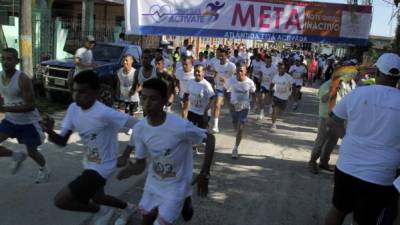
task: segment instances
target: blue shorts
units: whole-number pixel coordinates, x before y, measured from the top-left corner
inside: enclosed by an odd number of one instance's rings
[[[22,125],[14,124],[5,119],[0,123],[0,133],[6,134],[7,135],[11,138],[16,138],[18,142],[18,143],[26,145],[28,147],[36,147],[41,145],[43,140],[44,140],[44,135],[42,130],[38,122],[31,124]]]
[[[225,96],[225,91],[217,89],[215,91],[216,96],[223,97]]]
[[[231,112],[232,120],[233,124],[236,124],[240,122],[241,123],[245,123],[247,122],[247,118],[249,110],[250,109],[244,109],[240,111],[236,111],[232,110]]]

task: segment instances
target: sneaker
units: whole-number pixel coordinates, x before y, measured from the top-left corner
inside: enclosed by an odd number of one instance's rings
[[[334,170],[333,166],[321,164],[319,164],[318,167],[323,170],[329,171],[330,172],[334,172]]]
[[[212,132],[215,133],[219,133],[219,131],[218,127],[214,127],[213,129],[212,127]]]
[[[232,151],[232,157],[233,159],[237,159],[238,157],[238,148],[236,147],[234,147]]]
[[[271,132],[272,130],[273,132],[277,130],[277,128],[276,124],[272,124],[271,128]]]
[[[261,112],[258,117],[257,119],[259,120],[263,120],[264,118],[264,112]]]
[[[191,197],[187,197],[185,200],[184,205],[181,212],[182,217],[186,222],[190,221],[193,216],[194,212],[191,201]]]
[[[13,159],[11,163],[11,173],[13,174],[17,173],[21,166],[23,162],[27,157],[27,155],[25,153],[21,152],[14,152],[12,158],[13,156]]]
[[[309,165],[309,169],[312,174],[318,174],[319,172],[318,167],[316,162],[310,161],[308,165]]]
[[[38,183],[43,183],[47,181],[48,181],[48,180],[50,176],[50,170],[46,167],[42,168],[40,168],[38,172],[37,176],[35,180],[35,183],[40,184]]]
[[[107,225],[109,221],[112,217],[114,212],[112,208],[105,206],[100,206],[100,210],[96,213],[93,219],[95,221],[94,224],[95,225]]]
[[[128,221],[130,216],[136,211],[136,208],[134,204],[128,203],[126,208],[121,210],[121,213],[117,220],[115,221],[114,225],[126,225]]]

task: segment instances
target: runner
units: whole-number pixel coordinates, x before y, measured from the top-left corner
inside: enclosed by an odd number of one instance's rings
[[[219,132],[219,125],[218,127],[219,118],[225,94],[226,94],[226,90],[224,86],[226,81],[227,80],[235,74],[236,68],[235,64],[229,62],[227,57],[227,53],[224,49],[220,49],[220,54],[219,63],[214,63],[213,67],[216,72],[215,81],[215,86],[216,98],[214,107],[213,118],[214,122],[212,130],[215,134]]]
[[[307,76],[307,71],[306,67],[302,64],[301,59],[301,57],[297,55],[294,56],[295,64],[291,66],[289,70],[289,74],[294,78],[293,91],[293,100],[294,98],[293,110],[296,110],[298,107],[298,102],[300,99],[301,92],[301,88],[303,85],[303,77],[306,76]]]
[[[251,93],[255,93],[256,87],[254,83],[251,79],[247,77],[247,66],[245,62],[237,64],[236,71],[237,69],[236,76],[230,77],[226,84],[226,87],[230,94],[231,113],[233,126],[236,132],[236,138],[235,145],[232,151],[232,158],[237,160],[238,156],[238,150],[242,137],[243,130],[245,125],[250,108],[250,97]]]
[[[393,224],[393,219],[383,222],[392,207],[397,205],[398,193],[393,184],[400,188],[399,184],[400,178],[395,179],[396,175],[396,170],[400,164],[400,139],[397,131],[400,126],[399,108],[400,102],[400,91],[395,88],[400,76],[400,58],[397,54],[386,53],[381,55],[375,64],[378,70],[375,85],[356,88],[343,98],[334,108],[328,119],[328,126],[336,136],[343,138],[335,171],[333,196],[331,208],[326,218],[325,225],[341,225],[348,214],[353,213],[354,224],[364,225]]]
[[[286,73],[286,68],[284,64],[282,63],[278,63],[278,71],[279,73],[273,77],[270,89],[274,91],[273,94],[273,103],[272,124],[271,131],[276,131],[277,127],[276,124],[276,120],[279,115],[284,111],[287,105],[287,102],[292,92],[292,87],[295,81],[294,80],[290,75]]]
[[[212,101],[215,95],[214,91],[211,85],[208,81],[204,79],[205,71],[205,67],[202,65],[198,65],[194,67],[194,71],[195,79],[189,81],[188,86],[189,103],[190,103],[188,116],[188,120],[198,127],[204,129],[208,128],[209,117],[208,112],[212,104]],[[193,146],[194,154],[199,154],[198,147],[200,146]]]
[[[261,73],[261,78],[260,99],[259,103],[260,113],[258,119],[261,120],[264,118],[264,113],[265,103],[267,103],[269,115],[270,114],[271,116],[273,111],[272,106],[272,92],[270,89],[271,83],[273,78],[277,73],[278,75],[278,70],[272,63],[272,57],[267,55],[265,57],[265,66],[262,68]]]
[[[204,66],[204,69],[208,64],[208,62],[206,58],[205,57],[205,53],[201,52],[200,51],[198,59],[194,61],[193,65],[195,65],[193,66],[199,65],[199,64]]]
[[[141,62],[142,60],[142,65],[139,70],[136,70],[135,72],[133,85],[134,89],[134,94],[139,94],[142,88],[142,84],[147,80],[158,77],[157,76],[155,67],[151,65],[151,60],[152,60],[151,56],[151,52],[148,48],[143,51]]]
[[[135,163],[130,162],[128,166],[119,173],[118,179],[125,179],[133,175],[138,175],[145,171],[146,163],[146,157],[149,153],[151,160],[142,198],[139,205],[143,216],[142,225],[170,225],[174,224],[181,213],[185,220],[190,220],[193,214],[190,197],[192,194],[192,172],[193,168],[192,149],[192,144],[200,144],[206,137],[206,147],[205,158],[199,175],[195,180],[198,185],[198,194],[202,197],[206,197],[208,192],[208,182],[210,175],[210,168],[212,161],[215,145],[215,139],[213,135],[205,133],[206,131],[195,126],[190,122],[179,117],[173,114],[167,113],[162,110],[167,101],[167,88],[164,82],[157,79],[153,79],[143,83],[142,99],[145,112],[147,116],[135,126],[134,130],[135,136],[131,136],[130,145],[136,145]]]
[[[117,73],[118,78],[117,81],[117,94],[119,103],[123,105],[122,106],[125,112],[130,115],[137,111],[139,104],[139,99],[138,94],[133,92],[133,85],[134,75],[136,70],[132,67],[134,60],[132,55],[126,55],[123,59],[123,67]]]
[[[166,71],[164,65],[164,58],[160,56],[155,58],[157,76],[158,78],[164,80],[162,81],[166,82],[168,89],[168,102],[166,106],[166,109],[169,113],[171,110],[171,108],[174,101],[175,95],[175,78]]]
[[[257,53],[257,49],[255,49],[254,54],[255,52],[255,57],[252,61],[250,67],[251,67],[252,75],[252,79],[254,82],[256,86],[256,91],[253,95],[252,93],[252,101],[254,104],[254,110],[258,110],[256,108],[257,106],[259,111],[260,110],[261,112],[260,103],[260,98],[261,96],[259,95],[261,86],[261,79],[262,70],[265,66],[265,64],[261,59],[261,54]]]
[[[107,225],[114,212],[109,206],[121,209],[121,215],[116,224],[121,225],[125,225],[128,218],[134,209],[134,205],[105,194],[104,187],[116,168],[118,147],[118,142],[117,137],[119,131],[124,128],[130,129],[135,125],[138,120],[126,114],[119,112],[108,107],[96,100],[100,84],[99,78],[95,72],[88,70],[80,73],[74,77],[73,86],[73,97],[75,102],[70,105],[66,113],[62,126],[62,130],[60,134],[55,133],[54,128],[54,120],[46,115],[43,119],[42,125],[46,133],[48,133],[50,141],[62,147],[66,146],[71,135],[74,131],[79,132],[80,137],[87,151],[83,164],[84,170],[81,175],[71,182],[57,193],[54,199],[55,206],[64,210],[78,211],[96,213],[95,218],[95,225]]]
[[[187,118],[189,108],[188,89],[188,82],[192,79],[194,79],[194,72],[192,64],[193,57],[183,57],[182,63],[182,68],[178,68],[176,72],[176,78],[179,84],[178,86],[179,88],[179,95],[181,102],[182,106],[182,110],[181,114],[182,118]]]
[[[0,111],[5,113],[5,117],[0,124],[0,144],[9,138],[16,138],[19,144],[24,144],[29,155],[39,166],[39,171],[34,182],[39,183],[47,181],[51,172],[46,165],[46,161],[42,154],[36,149],[43,143],[44,135],[39,123],[40,117],[39,113],[35,106],[34,92],[31,79],[22,71],[16,70],[16,65],[21,61],[18,57],[18,52],[12,48],[7,48],[2,50],[1,59],[1,64],[4,71],[0,71]],[[0,157],[12,157],[12,168],[11,173],[14,174],[18,171],[23,162],[26,158],[26,154],[22,152],[14,152],[0,145]]]

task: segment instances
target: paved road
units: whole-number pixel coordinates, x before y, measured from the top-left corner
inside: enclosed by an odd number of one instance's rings
[[[234,144],[234,136],[229,117],[226,111],[221,121],[221,133],[217,134],[217,144],[210,188],[210,196],[204,200],[194,196],[195,215],[191,222],[184,224],[193,225],[317,225],[322,223],[325,214],[329,207],[332,190],[332,174],[313,175],[308,172],[307,163],[316,133],[317,119],[317,100],[315,96],[316,89],[306,88],[303,95],[303,101],[298,111],[293,112],[289,109],[282,120],[278,121],[278,131],[272,134],[269,130],[271,122],[269,117],[262,121],[256,121],[256,115],[252,114],[239,150],[240,156],[239,160],[232,160],[230,156],[231,150]],[[52,204],[52,199],[55,193],[69,181],[78,175],[81,170],[82,147],[75,134],[68,148],[62,149],[48,143],[44,144],[41,149],[48,161],[53,173],[49,183],[37,185],[32,182],[37,168],[31,160],[27,160],[20,172],[14,176],[10,175],[8,171],[8,159],[0,159],[0,190],[2,194],[0,217],[0,225],[73,225],[90,224],[91,214],[68,212],[56,209]],[[138,176],[122,182],[110,180],[107,188],[110,193],[132,202],[138,203],[143,188],[144,176]],[[49,110],[58,120],[62,118],[65,106]],[[128,135],[120,134],[120,149],[127,143]],[[22,146],[16,145],[14,141],[8,141],[4,143],[11,148],[22,150]],[[140,215],[134,214],[129,224],[134,225],[139,224]],[[196,167],[198,169],[202,156],[196,156]],[[335,151],[332,157],[332,164],[336,161],[337,156]]]

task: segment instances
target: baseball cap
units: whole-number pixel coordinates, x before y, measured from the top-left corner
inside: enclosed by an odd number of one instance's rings
[[[95,42],[95,39],[93,35],[89,35],[86,37],[86,41],[91,42]]]
[[[296,54],[295,56],[294,54],[294,60],[301,60],[300,56]]]
[[[397,54],[391,53],[385,53],[380,56],[375,64],[375,65],[379,70],[382,73],[386,75],[393,76],[400,76],[400,58]]]

